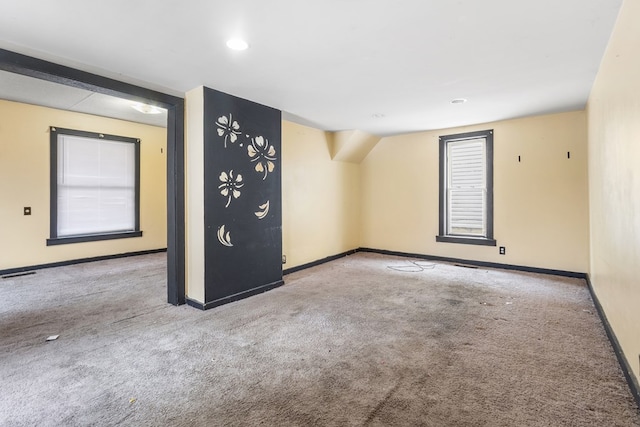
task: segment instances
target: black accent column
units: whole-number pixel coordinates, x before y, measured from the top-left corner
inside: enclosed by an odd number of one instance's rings
[[[184,101],[180,100],[173,107],[168,109],[167,144],[167,220],[168,224],[167,235],[167,283],[167,294],[168,302],[175,305],[185,304],[185,198],[184,190],[185,186],[184,169]]]
[[[205,309],[248,296],[282,284],[281,145],[281,111],[210,89],[204,87],[204,205],[205,239]]]

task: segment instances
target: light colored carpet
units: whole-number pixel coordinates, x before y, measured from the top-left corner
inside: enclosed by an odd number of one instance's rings
[[[165,304],[165,254],[160,254],[41,270],[36,275],[0,280],[0,426],[73,426],[78,425],[181,426],[640,426],[640,417],[592,303],[584,280],[420,262],[421,269],[403,258],[361,253],[284,277],[286,286],[205,312],[185,306],[176,307]],[[46,342],[46,336],[60,334],[56,341]]]

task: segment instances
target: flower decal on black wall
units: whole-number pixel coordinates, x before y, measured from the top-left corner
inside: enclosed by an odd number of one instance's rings
[[[217,119],[216,124],[218,127],[217,132],[219,136],[224,137],[224,147],[227,148],[227,141],[230,141],[231,143],[235,143],[237,139],[239,134],[241,134],[240,127],[237,121],[232,119],[232,114],[229,114],[229,116],[222,116]]]
[[[262,198],[266,189],[270,189],[273,178],[267,179],[272,172],[277,175],[276,168],[279,160],[277,156],[279,140],[268,134],[258,131],[254,133],[253,128],[254,123],[240,111],[231,112],[217,109],[210,117],[217,117],[209,133],[213,139],[209,153],[216,153],[215,158],[208,157],[218,172],[218,181],[212,176],[213,186],[217,185],[217,189],[223,198],[216,201],[215,210],[222,209],[234,217],[234,224],[217,225],[217,239],[222,246],[233,247],[229,226],[237,225],[236,221],[243,216],[243,212],[247,206],[253,206],[251,219],[268,222],[268,218],[273,217],[270,213],[270,200]],[[245,229],[236,227],[234,233],[246,233]],[[257,176],[249,171],[249,167],[257,171]],[[242,202],[234,202],[242,197]],[[223,148],[218,144],[223,141]]]
[[[242,174],[237,174],[234,178],[234,173],[232,169],[228,173],[223,171],[220,175],[219,180],[223,183],[218,186],[222,195],[228,198],[225,208],[226,208],[230,205],[232,198],[237,199],[242,193],[238,190],[244,186]]]
[[[251,138],[251,144],[246,148],[251,161],[256,163],[255,168],[254,168],[257,172],[264,173],[263,180],[265,180],[269,172],[273,172],[275,165],[274,161],[276,160],[276,151],[272,144],[270,146],[268,139],[262,136],[258,136],[254,138]]]

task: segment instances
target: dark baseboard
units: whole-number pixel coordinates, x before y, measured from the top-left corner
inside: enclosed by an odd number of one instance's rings
[[[640,387],[637,379],[633,372],[614,332],[598,299],[593,288],[589,275],[587,274],[585,278],[587,283],[590,294],[609,340],[612,346],[622,371],[638,407],[640,409]]]
[[[205,310],[205,305],[202,303],[198,301],[191,299],[188,297],[185,298],[185,303],[189,306],[196,308],[200,310]]]
[[[113,259],[135,256],[166,252],[166,248],[141,251],[131,252],[109,255],[86,258],[43,264],[0,270],[0,276],[9,275],[48,268],[65,266],[83,263]]]
[[[320,265],[358,252],[358,249],[354,249],[335,255],[331,256],[318,260],[308,263],[287,269],[283,270],[283,275],[286,275],[292,273],[312,267]]]
[[[357,252],[366,252],[397,256],[414,258],[452,263],[456,263],[484,267],[520,271],[534,273],[545,274],[584,279],[586,278],[586,273],[540,268],[489,262],[444,257],[410,253],[390,251],[386,250],[367,248],[359,248]]]
[[[211,301],[206,303],[202,303],[189,298],[186,298],[187,305],[197,308],[201,310],[206,310],[249,297],[261,293],[265,292],[283,285],[285,281],[280,280],[265,285],[259,286],[255,288]]]

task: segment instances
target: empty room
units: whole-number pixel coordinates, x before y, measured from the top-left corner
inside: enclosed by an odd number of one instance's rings
[[[636,0],[569,0],[561,2],[351,0],[315,2],[241,0],[236,2],[0,1],[0,425],[5,426],[640,426],[640,309],[640,104],[640,2]]]

